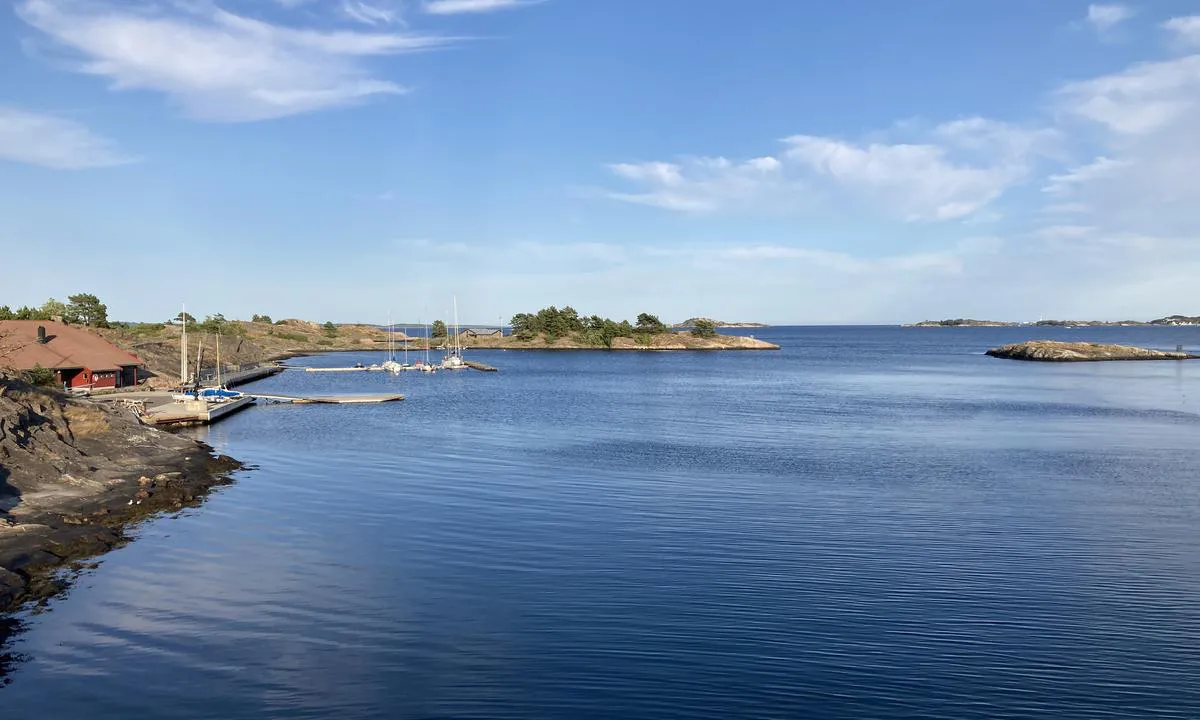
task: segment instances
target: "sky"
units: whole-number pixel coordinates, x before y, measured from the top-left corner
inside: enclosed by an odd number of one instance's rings
[[[34,304],[80,291],[98,294],[114,319],[152,321],[188,311],[244,319],[255,313],[335,322],[446,319],[454,299],[464,322],[485,323],[552,304],[623,319],[648,311],[672,322],[694,316],[776,323],[898,323],[945,317],[1142,319],[1200,310],[1200,1],[1080,4],[1066,0],[845,0],[835,3],[703,0],[7,0],[0,7],[0,304]]]

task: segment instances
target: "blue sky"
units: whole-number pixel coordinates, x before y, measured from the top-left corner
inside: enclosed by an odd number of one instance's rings
[[[675,321],[695,314],[783,323],[893,323],[945,316],[1147,318],[1174,312],[1200,313],[1193,296],[1200,261],[1200,5],[1194,2],[1095,4],[1033,0],[805,3],[698,0],[17,0],[0,10],[0,304],[33,304],[81,290],[101,295],[116,318],[164,319],[185,301],[200,314],[295,316],[338,321],[444,317],[456,293],[464,319],[482,323],[553,303],[622,318],[647,309]]]

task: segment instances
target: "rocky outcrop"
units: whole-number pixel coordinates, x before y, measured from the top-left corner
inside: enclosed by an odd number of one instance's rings
[[[986,354],[993,357],[1008,359],[1051,362],[1114,361],[1143,360],[1182,360],[1200,357],[1182,352],[1164,351],[1122,345],[1076,342],[1040,341],[1030,341],[989,349]]]
[[[0,374],[0,612],[12,609],[27,600],[47,596],[60,589],[60,581],[52,571],[123,543],[125,526],[161,510],[180,508],[199,501],[210,487],[228,481],[228,473],[238,466],[232,459],[214,456],[207,445],[140,425],[130,414],[32,386]]]

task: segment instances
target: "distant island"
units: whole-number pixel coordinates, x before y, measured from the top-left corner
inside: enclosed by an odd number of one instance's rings
[[[717,328],[767,328],[772,326],[767,324],[751,322],[731,322],[716,320],[704,317],[692,317],[680,323],[673,324],[671,327],[677,330],[685,330],[694,328],[698,324],[710,323]]]
[[[1126,327],[1149,326],[1200,326],[1200,316],[1171,315],[1148,321],[1125,320],[1121,321],[1073,320],[1041,320],[1034,322],[1017,322],[982,320],[964,318],[941,320],[929,320],[901,326],[905,327]]]

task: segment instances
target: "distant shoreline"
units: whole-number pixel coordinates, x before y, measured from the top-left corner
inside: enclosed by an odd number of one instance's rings
[[[1034,322],[1019,322],[980,320],[964,318],[943,320],[928,320],[900,326],[906,328],[951,327],[1063,327],[1067,328],[1084,327],[1177,327],[1200,326],[1200,317],[1179,315],[1172,315],[1148,321],[1125,320],[1121,321],[1075,320],[1041,320]]]

